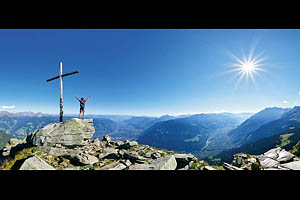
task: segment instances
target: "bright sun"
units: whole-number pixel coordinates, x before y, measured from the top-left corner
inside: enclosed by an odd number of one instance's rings
[[[243,65],[242,66],[242,70],[243,70],[247,73],[252,72],[250,71],[254,70],[254,66],[253,63],[250,62],[249,64],[248,62]]]
[[[266,59],[266,57],[261,58],[259,57],[263,54],[261,53],[254,57],[253,55],[254,53],[254,47],[252,50],[251,48],[248,57],[247,57],[244,55],[243,54],[243,58],[241,59],[233,55],[231,55],[236,62],[236,63],[229,65],[234,67],[234,69],[228,71],[231,72],[237,72],[237,75],[240,75],[237,84],[244,78],[242,77],[246,77],[246,81],[250,77],[253,82],[255,83],[254,73],[258,75],[258,71],[262,71],[265,72],[265,70],[260,67],[264,65],[263,63],[260,63]]]

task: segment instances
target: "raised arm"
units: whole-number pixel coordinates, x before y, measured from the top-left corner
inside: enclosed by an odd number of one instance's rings
[[[78,97],[76,96],[74,97],[76,97],[78,101],[80,101]]]
[[[89,98],[90,100],[90,95],[86,100],[83,101],[86,102]]]

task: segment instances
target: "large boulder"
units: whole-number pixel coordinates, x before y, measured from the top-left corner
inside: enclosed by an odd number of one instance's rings
[[[68,120],[63,123],[53,123],[49,124],[42,128],[34,131],[30,133],[26,139],[27,143],[30,143],[37,146],[55,146],[58,144],[71,147],[74,146],[82,146],[86,144],[86,139],[91,139],[94,133],[95,133],[95,129],[93,125],[93,119],[81,119],[73,118]]]
[[[264,168],[278,168],[278,167],[280,163],[276,160],[269,157],[263,156],[265,155],[261,155],[257,157],[259,161],[261,167]]]
[[[39,157],[35,155],[35,156],[29,158],[25,160],[23,164],[22,165],[19,170],[55,170],[55,168],[50,165],[43,160]]]
[[[177,164],[178,165],[177,168],[183,168],[188,165],[189,165],[189,163],[195,159],[197,158],[192,154],[182,154],[176,153],[178,154],[174,154]]]
[[[284,163],[286,164],[281,164],[282,167],[287,168],[293,170],[300,170],[300,161],[293,161],[295,162]]]
[[[98,162],[99,161],[97,157],[87,154],[81,153],[75,155],[69,158],[72,160],[73,160],[81,165],[92,165]]]
[[[283,163],[287,162],[292,161],[295,156],[291,153],[287,151],[286,150],[279,147],[275,148],[274,148],[268,151],[263,154],[264,156],[272,159],[277,161],[281,163]]]

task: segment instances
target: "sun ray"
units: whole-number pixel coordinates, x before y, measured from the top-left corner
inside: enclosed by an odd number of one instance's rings
[[[256,55],[254,53],[257,43],[255,42],[252,46],[249,51],[248,57],[246,57],[243,50],[242,51],[242,56],[243,57],[239,58],[230,52],[230,55],[236,62],[229,65],[229,66],[234,67],[234,68],[227,71],[228,72],[236,72],[235,76],[239,76],[239,77],[235,86],[236,88],[244,77],[248,83],[248,79],[252,79],[250,80],[254,83],[255,87],[256,85],[255,75],[259,75],[259,72],[265,72],[267,71],[261,67],[265,65],[264,63],[261,63],[266,60],[267,57],[261,57],[264,53],[264,51]]]

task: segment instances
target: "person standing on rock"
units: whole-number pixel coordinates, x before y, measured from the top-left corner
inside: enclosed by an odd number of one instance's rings
[[[91,97],[88,97],[85,101],[83,97],[80,99],[76,96],[75,96],[80,103],[80,113],[79,117],[81,120],[81,113],[83,113],[83,118],[84,120],[85,109],[85,105],[86,101]]]

